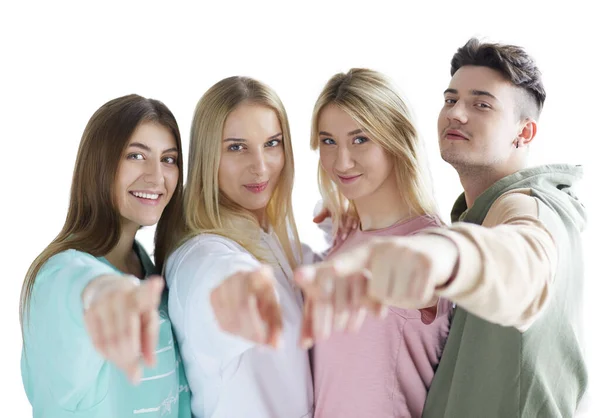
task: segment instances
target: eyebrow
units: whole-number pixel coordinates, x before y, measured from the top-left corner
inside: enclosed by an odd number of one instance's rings
[[[128,145],[128,147],[134,147],[139,148],[145,151],[149,152],[153,151],[146,145],[138,142],[133,142]],[[178,149],[175,147],[167,149],[161,152],[164,154],[164,153],[173,152],[178,152]]]
[[[489,92],[485,91],[477,90],[471,90],[471,94],[477,96],[487,96],[493,98],[494,100],[498,100],[494,95]]]
[[[230,137],[232,138],[227,138],[222,142],[237,142],[246,143],[247,141],[246,139],[240,138]],[[272,140],[282,136],[282,133],[280,132],[267,138],[267,140]]]
[[[363,130],[361,129],[357,129],[347,133],[348,136],[352,136],[363,132]],[[325,131],[321,131],[320,130],[319,135],[330,136],[334,136],[330,133]]]
[[[479,90],[472,90],[471,89],[470,94],[476,96],[485,96],[490,97],[496,100],[498,100],[494,95],[487,91]],[[458,94],[458,90],[449,88],[444,91],[444,95],[448,93],[454,94]]]

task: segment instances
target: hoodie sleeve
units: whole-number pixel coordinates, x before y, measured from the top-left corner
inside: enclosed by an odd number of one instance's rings
[[[466,310],[491,322],[506,326],[513,326],[523,332],[533,323],[549,300],[558,255],[552,231],[556,231],[555,216],[543,216],[545,223],[541,221],[541,212],[551,210],[524,189],[510,192],[502,196],[493,204],[481,226],[467,223],[457,223],[446,229],[436,229],[425,232],[447,237],[454,242],[459,251],[459,261],[457,274],[437,292],[439,296],[451,300]]]
[[[84,326],[81,293],[88,283],[99,276],[119,274],[114,269],[88,254],[74,250],[69,250],[51,257],[42,267],[37,275],[33,289],[28,319],[24,325],[24,353],[31,376],[26,377],[29,381],[43,379],[48,390],[57,404],[64,409],[73,411],[82,410],[97,403],[105,396],[108,389],[107,379],[103,379],[101,370],[106,361],[95,350]]]

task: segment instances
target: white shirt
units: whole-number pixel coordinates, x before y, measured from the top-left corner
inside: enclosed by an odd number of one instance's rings
[[[231,240],[218,235],[202,234],[191,239],[175,251],[169,258],[166,265],[166,279],[169,290],[169,313],[180,348],[192,396],[192,410],[194,417],[219,418],[255,417],[260,418],[290,418],[313,417],[313,389],[308,352],[298,347],[303,305],[301,292],[292,283],[293,273],[276,235],[262,232],[261,239],[262,247],[272,253],[280,264],[273,266],[276,282],[275,290],[282,310],[283,324],[282,341],[284,345],[277,350],[256,345],[249,341],[225,332],[219,328],[210,303],[210,291],[235,272],[256,270],[260,265],[259,261],[241,246]]]

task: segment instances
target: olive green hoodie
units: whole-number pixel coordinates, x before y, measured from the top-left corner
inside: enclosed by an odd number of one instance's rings
[[[572,192],[572,186],[582,175],[581,166],[547,165],[523,170],[499,180],[478,197],[471,208],[467,209],[464,193],[457,199],[452,212],[452,220],[481,225],[493,203],[502,195],[515,189],[529,189],[531,195],[550,210],[540,210],[540,221],[544,223],[544,216],[549,216],[548,223],[559,226],[551,232],[559,253],[549,301],[538,318],[526,331],[494,324],[457,307],[445,349],[428,395],[423,416],[432,418],[557,417],[572,417],[587,386],[587,371],[584,362],[579,333],[584,274],[580,234],[586,223],[585,209]]]

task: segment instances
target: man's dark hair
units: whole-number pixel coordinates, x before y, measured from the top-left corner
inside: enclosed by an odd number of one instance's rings
[[[466,44],[457,50],[451,61],[451,75],[453,76],[460,67],[469,65],[487,67],[499,71],[514,85],[524,90],[528,99],[521,106],[522,117],[538,117],[543,107],[546,95],[541,78],[541,73],[534,61],[521,47],[516,46],[481,42],[475,38],[471,38]]]

